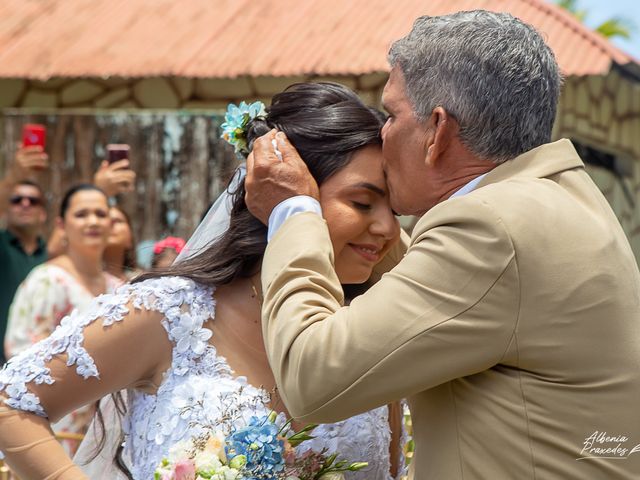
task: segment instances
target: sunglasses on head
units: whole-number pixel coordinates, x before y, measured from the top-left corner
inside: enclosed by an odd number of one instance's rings
[[[18,205],[22,204],[24,200],[28,201],[29,206],[37,206],[42,205],[42,199],[37,197],[20,195],[17,195],[10,197],[9,202],[13,205]]]

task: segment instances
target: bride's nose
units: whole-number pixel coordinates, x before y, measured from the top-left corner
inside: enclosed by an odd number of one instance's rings
[[[388,240],[395,238],[399,233],[400,228],[398,220],[390,209],[388,209],[376,216],[370,226],[370,230],[372,234],[381,236]]]

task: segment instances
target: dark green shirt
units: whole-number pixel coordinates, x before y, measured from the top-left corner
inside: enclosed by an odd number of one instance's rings
[[[31,254],[27,254],[22,247],[18,238],[7,230],[0,230],[0,341],[0,364],[4,363],[4,337],[7,326],[9,308],[12,302],[15,293],[18,287],[33,268],[47,260],[46,244],[42,238],[38,238],[38,245],[35,251]]]

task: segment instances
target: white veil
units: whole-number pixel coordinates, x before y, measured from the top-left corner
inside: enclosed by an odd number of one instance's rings
[[[226,232],[229,227],[230,221],[230,214],[233,204],[233,195],[237,190],[239,186],[246,176],[246,165],[242,164],[236,170],[226,189],[220,195],[209,209],[206,215],[194,232],[174,262],[174,264],[201,253],[213,241],[219,238]]]

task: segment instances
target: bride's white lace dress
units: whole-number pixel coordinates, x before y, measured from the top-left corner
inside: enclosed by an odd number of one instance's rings
[[[211,344],[212,332],[203,325],[215,315],[215,302],[212,289],[180,277],[163,277],[121,287],[115,294],[99,296],[83,314],[75,313],[65,319],[51,337],[41,342],[17,357],[0,372],[0,389],[10,406],[47,416],[38,398],[29,391],[29,383],[54,383],[44,364],[55,354],[68,353],[68,366],[85,378],[99,377],[99,372],[89,353],[83,347],[83,328],[99,318],[105,327],[126,319],[126,304],[131,301],[135,307],[158,311],[163,315],[162,324],[172,344],[172,363],[155,395],[142,393],[138,390],[127,390],[128,409],[122,427],[125,434],[124,456],[135,480],[151,480],[156,467],[172,445],[197,435],[201,425],[215,425],[223,416],[231,414],[247,420],[253,415],[267,414],[265,392],[235,374]],[[347,472],[349,480],[390,480],[390,431],[386,406],[334,424],[319,425],[314,432],[315,439],[304,443],[301,447],[337,452],[349,461],[368,461],[370,466],[361,472]]]

